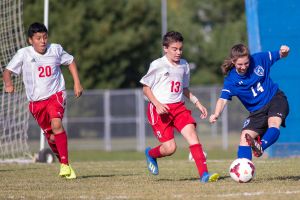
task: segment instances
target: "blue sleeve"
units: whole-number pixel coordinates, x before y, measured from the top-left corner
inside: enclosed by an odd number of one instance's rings
[[[222,87],[220,98],[228,100],[232,100],[232,96],[234,96],[233,91],[231,88],[231,86],[225,82],[223,88]]]
[[[278,51],[274,51],[270,52],[272,60],[271,61],[271,65],[275,64],[274,63],[280,59],[280,55],[279,50]]]
[[[258,53],[253,56],[255,60],[256,59],[259,59],[262,64],[263,67],[266,68],[270,68],[274,63],[280,59],[280,56],[279,51],[267,51],[269,52],[264,52]]]

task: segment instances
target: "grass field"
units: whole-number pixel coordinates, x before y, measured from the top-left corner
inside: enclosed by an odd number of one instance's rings
[[[251,183],[241,184],[235,182],[229,177],[228,168],[233,158],[218,160],[214,160],[210,159],[210,154],[213,158],[212,152],[208,151],[208,165],[211,172],[218,172],[222,176],[218,182],[203,184],[198,181],[196,170],[194,163],[187,161],[187,152],[180,150],[173,156],[159,160],[160,174],[157,176],[152,176],[147,171],[143,153],[131,152],[114,152],[110,153],[99,151],[74,151],[70,152],[71,160],[77,160],[71,164],[77,173],[78,179],[74,180],[66,180],[57,176],[59,168],[58,163],[50,164],[41,164],[37,163],[27,164],[0,164],[0,199],[104,199],[108,200],[115,199],[121,200],[126,199],[182,199],[186,200],[191,199],[236,199],[275,200],[279,199],[296,200],[300,200],[300,174],[299,169],[300,163],[300,159],[255,159],[254,162],[256,166],[256,177]]]

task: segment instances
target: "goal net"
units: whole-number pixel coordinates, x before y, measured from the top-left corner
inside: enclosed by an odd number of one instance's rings
[[[27,136],[29,113],[27,107],[27,101],[23,85],[21,76],[12,77],[15,88],[15,92],[11,94],[5,94],[2,76],[5,67],[18,49],[24,47],[26,44],[26,39],[24,35],[22,19],[22,12],[23,0],[1,0],[0,3],[0,71],[1,75],[0,82],[0,131],[0,161],[20,161],[29,159],[29,148],[27,142]]]

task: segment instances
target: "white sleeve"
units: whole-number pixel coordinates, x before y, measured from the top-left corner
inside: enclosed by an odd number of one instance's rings
[[[16,74],[18,75],[20,74],[22,70],[23,60],[23,55],[22,51],[17,51],[17,52],[10,61],[6,67],[7,70],[11,71]]]
[[[155,69],[158,69],[151,64],[148,71],[146,75],[142,77],[141,81],[140,79],[140,83],[141,83],[150,87],[154,85],[156,77],[156,72],[157,70]]]
[[[190,77],[190,70],[189,65],[187,62],[186,65],[185,71],[183,77],[183,88],[188,88],[189,87]]]
[[[61,64],[63,65],[67,65],[71,64],[74,59],[74,57],[66,52],[66,51],[63,50],[61,54]]]
[[[74,59],[74,57],[65,51],[61,45],[56,45],[59,47],[57,49],[58,53],[59,57],[60,55],[60,64],[63,65],[67,65],[71,64]]]

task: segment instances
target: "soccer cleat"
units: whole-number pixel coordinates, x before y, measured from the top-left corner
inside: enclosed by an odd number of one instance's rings
[[[159,173],[157,162],[155,158],[152,158],[149,154],[149,150],[152,148],[148,147],[145,150],[145,154],[147,163],[147,167],[150,172],[154,175],[158,175]]]
[[[249,146],[251,146],[253,153],[253,154],[255,157],[259,157],[262,156],[263,152],[263,150],[261,144],[260,139],[256,140],[251,137],[247,132],[245,135],[245,138]]]
[[[219,178],[220,175],[216,173],[210,174],[208,172],[204,172],[201,178],[200,177],[200,182],[204,183],[209,182],[216,182]]]
[[[71,170],[69,166],[70,165],[65,164],[61,164],[60,169],[60,171],[59,176],[63,177],[67,176],[71,174]]]
[[[69,164],[69,168],[71,172],[70,175],[66,175],[65,178],[68,179],[76,179],[77,177],[74,170],[73,169]]]

